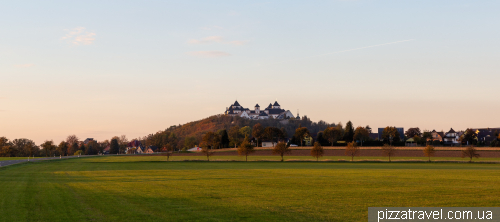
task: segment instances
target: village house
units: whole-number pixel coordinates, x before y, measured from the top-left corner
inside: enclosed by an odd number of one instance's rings
[[[443,144],[446,145],[452,146],[456,146],[460,145],[460,137],[459,133],[454,131],[452,127],[448,132],[444,134],[443,140]]]

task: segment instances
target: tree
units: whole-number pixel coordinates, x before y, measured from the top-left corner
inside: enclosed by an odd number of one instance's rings
[[[332,145],[341,137],[341,132],[335,127],[327,127],[323,132],[323,138],[327,139]]]
[[[354,156],[357,156],[359,153],[359,149],[356,142],[348,142],[345,151],[345,155],[349,156],[351,157],[351,161],[353,161]]]
[[[195,147],[195,144],[196,146],[198,142],[196,138],[197,137],[191,136],[189,136],[185,138],[184,143],[184,147],[189,148],[187,149]]]
[[[430,157],[434,156],[435,152],[435,150],[434,146],[430,145],[426,146],[423,151],[425,156],[429,157],[429,162],[431,162]]]
[[[421,133],[419,128],[417,127],[415,128],[409,128],[405,133],[406,137],[409,138],[414,138],[416,136],[422,137],[422,133]]]
[[[213,132],[208,132],[203,136],[202,140],[201,145],[202,150],[200,151],[205,154],[207,158],[207,161],[209,161],[209,157],[213,155],[216,152],[212,150],[217,147],[219,145],[220,141],[219,135]]]
[[[389,162],[391,162],[391,156],[394,156],[396,152],[396,149],[392,146],[388,144],[384,144],[382,148],[382,151],[384,155],[389,157]]]
[[[463,150],[462,151],[462,158],[468,157],[469,159],[470,157],[470,161],[468,162],[472,162],[472,158],[475,157],[475,158],[479,158],[480,156],[477,152],[477,151],[473,145],[471,145],[469,146]]]
[[[422,135],[422,140],[425,141],[426,145],[427,143],[427,142],[432,140],[432,133],[430,131],[426,130],[425,129]]]
[[[252,135],[255,139],[256,137],[257,143],[257,148],[259,145],[259,141],[262,137],[263,135],[264,129],[260,123],[258,123],[254,125],[252,129]]]
[[[87,143],[87,146],[85,150],[85,155],[93,155],[97,154],[99,147],[99,143],[98,145],[97,141],[93,140]]]
[[[5,137],[0,137],[0,156],[3,157],[14,157],[15,155],[15,150],[13,147],[12,143]]]
[[[68,153],[67,151],[68,156],[72,154],[74,155],[75,152],[79,150],[78,142],[76,142],[72,144],[68,147]]]
[[[82,153],[85,153],[86,148],[84,143],[81,143],[79,149],[80,151],[81,149]]]
[[[396,127],[391,127],[389,126],[385,128],[384,129],[382,133],[382,138],[384,142],[389,142],[391,146],[392,144],[392,142],[399,142],[400,140],[400,136],[399,132],[398,132]]]
[[[247,159],[248,155],[255,152],[254,147],[249,141],[249,140],[248,136],[246,136],[243,141],[240,145],[237,150],[239,155],[243,156],[244,155],[247,162]]]
[[[345,141],[348,142],[352,142],[353,140],[354,134],[354,130],[353,125],[351,121],[348,121],[345,127],[344,138]]]
[[[232,144],[234,144],[235,149],[240,142],[240,137],[239,126],[236,125],[231,128],[230,129],[228,133],[229,139]]]
[[[119,142],[118,144],[118,140],[117,138],[113,138],[110,143],[110,148],[109,150],[110,154],[118,154],[120,147]]]
[[[249,137],[251,134],[251,128],[249,126],[245,126],[239,129],[239,134],[243,137]]]
[[[48,141],[47,139],[43,144],[40,145],[43,149],[47,158],[47,156],[52,156],[53,151],[55,151],[57,147],[54,144],[52,140]]]
[[[172,146],[168,144],[164,146],[162,150],[163,151],[165,156],[167,156],[167,161],[169,161],[170,156],[174,155],[173,154],[173,150],[174,150]]]
[[[210,148],[211,149],[216,149],[220,144],[220,139],[219,135],[213,132],[207,132],[202,138],[202,144]]]
[[[473,145],[477,144],[477,135],[476,131],[475,131],[471,129],[467,129],[463,135],[462,143],[465,143],[467,145]]]
[[[224,129],[219,132],[219,134],[221,139],[220,144],[221,142],[221,147],[224,148],[228,148],[229,146],[230,141],[229,138],[227,131]]]
[[[20,138],[22,139],[16,139],[12,141],[13,147],[16,151],[17,156],[32,156],[39,151],[39,149],[33,141],[28,139]]]
[[[368,125],[364,128],[370,133],[372,133],[372,128]]]
[[[66,141],[66,143],[71,145],[75,143],[78,143],[79,139],[76,135],[72,134],[74,135],[71,135],[67,136]],[[76,153],[76,150],[75,151]]]
[[[364,140],[365,141],[369,139],[369,131],[362,127],[357,127],[355,131],[354,132],[354,137],[353,135],[354,140],[359,140],[361,143],[361,147]]]
[[[296,138],[300,139],[301,142],[301,146],[303,146],[303,141],[305,138],[305,137],[310,135],[309,130],[305,127],[299,127],[301,128],[297,128],[294,135]]]
[[[281,156],[281,162],[283,162],[283,158],[284,154],[288,154],[292,152],[291,151],[289,148],[289,145],[284,142],[280,142],[276,144],[276,145],[273,149],[273,154],[277,154]]]
[[[274,147],[275,139],[276,138],[281,138],[282,131],[279,129],[275,127],[266,127],[263,133],[265,138],[270,140]]]
[[[324,149],[323,148],[319,142],[315,142],[313,148],[311,150],[311,156],[318,158],[317,159],[317,161],[319,161],[319,157],[322,157],[324,153]]]
[[[68,147],[68,143],[64,141],[61,141],[57,148],[57,150],[61,156],[66,156],[67,154]]]

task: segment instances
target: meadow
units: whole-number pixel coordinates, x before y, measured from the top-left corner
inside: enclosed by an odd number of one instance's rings
[[[498,184],[500,180],[500,164],[471,163],[349,162],[287,162],[265,161],[237,162],[166,161],[166,156],[104,156],[56,160],[26,163],[0,168],[0,221],[367,221],[367,207],[383,207],[387,206],[410,207],[438,206],[457,207],[500,207]],[[289,159],[299,159],[293,156]]]

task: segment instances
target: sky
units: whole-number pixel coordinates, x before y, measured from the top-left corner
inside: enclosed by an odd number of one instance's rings
[[[420,128],[430,130],[464,130],[469,127],[500,127],[500,71],[500,28],[500,1],[473,1],[457,0],[443,1],[359,0],[301,1],[77,1],[20,1],[0,1],[0,135],[10,139],[29,138],[40,144],[46,140],[61,141],[72,133],[81,138],[94,138],[100,141],[119,135],[126,135],[130,139],[163,130],[171,126],[198,120],[221,113],[237,99],[242,106],[252,109],[256,103],[264,107],[277,100],[284,109],[307,116],[314,121],[322,120],[333,123],[352,121],[355,126]]]

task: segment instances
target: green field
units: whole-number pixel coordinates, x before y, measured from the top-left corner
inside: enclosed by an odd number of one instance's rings
[[[212,161],[246,161],[244,156],[222,156],[211,156],[210,159]],[[171,161],[198,160],[206,161],[207,160],[206,156],[176,156],[175,154],[168,159]],[[248,156],[248,161],[280,161],[281,156],[275,155],[273,156]],[[354,161],[384,161],[388,162],[388,157],[380,156],[358,156],[354,157]],[[470,160],[467,158],[453,157],[431,157],[431,161],[442,161],[467,162]],[[166,161],[168,157],[164,156],[144,155],[137,155],[137,158],[146,158],[145,160],[137,159],[139,161]],[[348,156],[326,156],[319,158],[319,161],[351,161],[351,158]],[[316,161],[316,158],[309,156],[285,156],[284,159],[286,161]],[[391,161],[428,161],[428,157],[391,157]],[[473,158],[473,162],[496,162],[500,163],[500,158],[484,158]],[[123,159],[123,161],[130,161],[127,159]],[[120,161],[118,160],[112,160],[115,161]]]
[[[374,206],[422,207],[426,206],[469,207],[500,207],[498,184],[500,180],[500,164],[462,163],[432,163],[302,162],[165,162],[163,157],[106,156],[102,157],[79,158],[25,163],[0,168],[0,221],[7,221],[367,221],[367,207]]]

